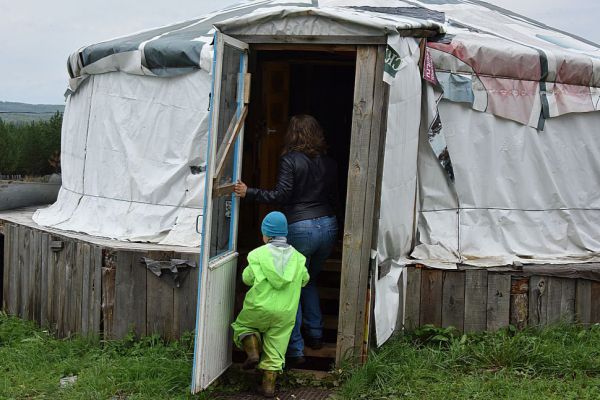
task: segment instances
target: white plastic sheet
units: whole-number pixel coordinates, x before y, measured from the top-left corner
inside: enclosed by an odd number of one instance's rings
[[[456,195],[444,179],[443,172],[427,154],[421,154],[419,160],[421,200],[419,231],[422,245],[412,254],[426,263],[432,260],[426,256],[440,253],[431,246],[440,246],[458,257],[445,259],[451,263],[459,261],[475,265],[493,265],[510,264],[516,261],[529,263],[544,262],[557,263],[595,261],[600,253],[600,185],[600,147],[597,136],[600,114],[594,113],[566,115],[548,120],[545,129],[541,131],[485,113],[480,113],[460,104],[442,101],[439,108],[445,135],[453,162],[456,179]]]
[[[95,75],[69,98],[62,135],[63,186],[57,202],[49,208],[40,210],[33,217],[38,224],[122,240],[143,241],[188,246],[199,246],[200,236],[196,231],[196,218],[202,215],[204,195],[204,173],[193,173],[191,166],[200,171],[205,165],[208,122],[208,94],[210,90],[210,76],[203,71],[170,78],[161,78],[134,76],[119,72]]]
[[[390,36],[388,43],[399,54],[402,61],[394,77],[387,74],[384,79],[390,84],[386,139],[383,172],[377,250],[377,263],[406,257],[412,246],[413,237],[417,180],[417,152],[419,145],[419,136],[421,101],[421,82],[418,64],[419,52],[418,41],[413,38],[404,38],[397,36]],[[375,281],[375,295],[374,314],[377,346],[382,344],[395,332],[398,310],[404,303],[400,304],[398,282],[402,269],[399,264],[393,262],[390,271],[383,277]]]

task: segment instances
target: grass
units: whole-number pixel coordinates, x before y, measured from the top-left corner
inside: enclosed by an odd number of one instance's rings
[[[337,397],[341,399],[574,399],[600,399],[600,325],[588,329],[572,326],[558,326],[539,331],[533,329],[517,332],[511,329],[496,333],[488,333],[473,335],[458,335],[450,329],[425,327],[412,334],[398,337],[371,355],[367,364],[363,366],[340,371],[345,381]]]
[[[241,373],[233,367],[206,392],[195,396],[189,395],[192,369],[193,335],[189,333],[179,341],[167,343],[155,336],[137,339],[131,335],[121,341],[105,341],[75,337],[67,339],[56,339],[50,333],[39,328],[33,323],[0,313],[0,399],[93,399],[114,400],[155,399],[213,399],[218,394],[231,394],[254,391],[258,375]],[[312,382],[306,374],[287,373],[278,378],[279,385],[288,388],[300,386],[326,384],[322,382]],[[61,377],[77,376],[77,382],[68,388],[60,388]]]
[[[600,325],[595,325],[587,329],[573,326],[557,326],[540,331],[528,330],[517,332],[511,329],[495,333],[460,335],[450,329],[425,327],[411,334],[399,336],[372,354],[365,366],[341,368],[333,374],[328,382],[312,382],[309,377],[286,373],[277,380],[286,388],[318,384],[333,385],[343,382],[335,396],[339,399],[486,399],[600,399]],[[232,369],[208,392],[193,397],[189,394],[192,360],[192,338],[189,334],[178,342],[166,343],[155,336],[137,340],[131,336],[121,341],[101,341],[97,339],[72,338],[61,340],[25,321],[0,313],[0,399],[212,399],[217,392],[233,394],[252,390],[254,383],[253,376]],[[77,375],[77,382],[68,388],[60,388],[60,378]]]
[[[55,339],[48,333],[37,328],[31,323],[0,314],[0,399],[183,399],[188,398],[192,362],[191,357],[192,339],[187,337],[178,342],[166,344],[157,337],[150,337],[137,341],[130,337],[121,341],[101,342],[97,340],[74,338],[62,340]],[[69,388],[60,388],[60,379],[71,375],[77,375],[77,382]]]

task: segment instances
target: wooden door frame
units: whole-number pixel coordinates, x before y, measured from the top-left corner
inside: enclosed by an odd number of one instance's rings
[[[251,44],[250,51],[257,50],[356,51],[356,65],[347,195],[346,202],[339,306],[338,329],[336,355],[336,365],[347,359],[357,362],[364,362],[366,354],[371,310],[373,302],[368,300],[368,291],[371,254],[371,249],[376,246],[376,234],[381,185],[381,171],[383,163],[383,147],[385,143],[386,123],[389,93],[387,85],[383,81],[386,41],[386,36],[345,38],[341,40],[334,38],[316,38],[273,39],[267,40],[263,37],[233,35]]]
[[[371,250],[376,244],[377,210],[380,204],[381,170],[383,163],[383,147],[385,140],[388,92],[387,86],[383,81],[383,72],[385,53],[385,45],[358,45],[357,55],[348,180],[343,245],[339,316],[336,358],[336,366],[346,359],[355,362],[363,362],[368,348],[370,308],[374,305],[368,299],[368,290]]]

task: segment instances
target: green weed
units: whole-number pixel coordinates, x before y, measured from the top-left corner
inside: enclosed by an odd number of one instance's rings
[[[360,367],[350,367],[342,371],[343,384],[338,395],[340,399],[499,399],[600,399],[600,326],[594,326],[588,329],[574,326],[558,326],[539,331],[531,329],[518,332],[513,328],[494,333],[463,335],[452,329],[443,329],[426,326],[414,332],[399,336],[371,355],[367,363]]]

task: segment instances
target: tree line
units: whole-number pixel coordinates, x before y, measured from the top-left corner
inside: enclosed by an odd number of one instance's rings
[[[59,111],[48,120],[17,124],[3,121],[0,117],[0,174],[9,175],[22,175],[37,176],[60,172],[60,155],[62,115]]]

